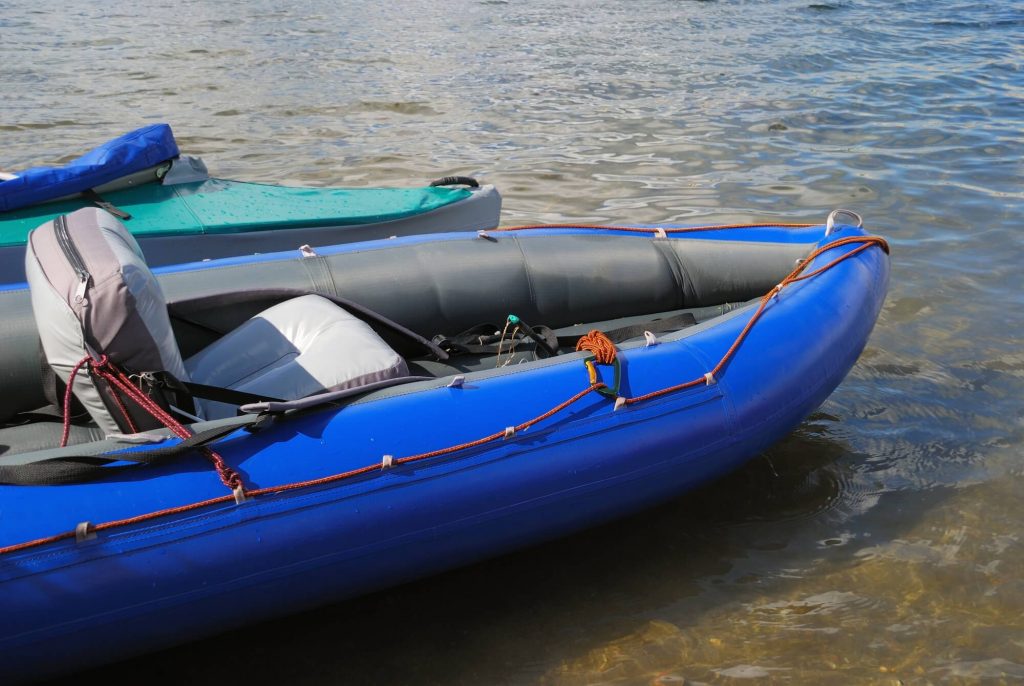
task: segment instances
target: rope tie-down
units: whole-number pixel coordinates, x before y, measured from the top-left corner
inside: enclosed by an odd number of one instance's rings
[[[213,462],[223,482],[233,491],[236,502],[240,500],[238,494],[250,498],[321,486],[373,473],[381,474],[401,465],[440,457],[496,442],[511,440],[531,427],[565,410],[593,392],[613,399],[615,410],[696,386],[718,383],[730,362],[773,299],[792,284],[812,278],[873,247],[889,252],[888,243],[880,236],[847,236],[818,248],[796,266],[781,282],[762,297],[755,311],[723,356],[711,370],[692,379],[634,397],[620,396],[621,362],[615,346],[603,333],[592,331],[580,339],[577,349],[592,354],[583,360],[588,370],[588,386],[534,418],[474,440],[400,458],[388,454],[379,461],[341,473],[319,478],[245,491],[237,473],[224,463],[219,454],[206,447],[201,448]],[[106,359],[94,360],[90,358],[81,362],[79,366],[87,364],[99,375],[162,421],[178,436],[184,439],[192,434],[137,388]],[[232,501],[232,494],[212,499],[148,513],[125,519],[86,526],[84,534],[80,527],[77,540],[87,539],[98,532],[182,513]],[[71,530],[56,535],[0,548],[1,555],[76,537],[76,530]],[[853,243],[857,246],[808,273],[808,267],[819,255]],[[614,367],[614,379],[611,387],[600,380],[597,365]],[[691,230],[718,230],[728,228],[756,228],[751,225],[740,226],[698,227]],[[611,230],[623,230],[622,227],[593,227]],[[637,229],[650,232],[654,229]]]
[[[618,399],[621,380],[621,365],[615,345],[606,334],[598,330],[592,330],[579,339],[576,348],[578,352],[589,352],[593,354],[584,359],[584,364],[586,365],[591,386],[601,394],[614,399]],[[596,365],[612,366],[614,375],[612,384],[610,387],[600,381]]]
[[[89,369],[95,376],[104,380],[108,385],[112,397],[132,432],[137,434],[138,430],[121,396],[133,402],[183,440],[193,436],[193,432],[177,420],[137,386],[133,384],[126,374],[110,361],[106,354],[97,359],[88,354],[74,366],[70,374],[64,397],[62,438],[60,446],[65,448],[70,430],[72,389],[76,374],[84,367]],[[240,475],[232,468],[225,463],[221,455],[210,448],[204,446],[199,448],[212,462],[222,483],[233,491],[235,497],[240,503],[245,497],[245,489]]]

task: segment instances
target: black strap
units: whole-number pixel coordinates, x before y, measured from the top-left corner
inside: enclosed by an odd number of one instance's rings
[[[270,402],[285,402],[281,399],[269,396],[239,391],[231,389],[184,381],[183,385],[192,396],[214,401],[239,406],[253,403]]]
[[[686,312],[667,317],[609,330],[603,332],[612,342],[617,344],[635,338],[643,336],[645,332],[658,333],[678,330],[698,324],[692,313]],[[558,336],[559,345],[574,348],[581,335]]]
[[[20,465],[0,464],[0,484],[11,485],[55,485],[81,483],[108,476],[114,475],[141,465],[153,465],[171,460],[210,443],[248,425],[254,424],[261,418],[253,416],[243,421],[198,432],[174,445],[146,450],[136,450],[96,455],[78,455],[62,456]],[[111,467],[107,465],[128,460],[136,464]]]
[[[190,311],[199,310],[261,300],[274,300],[281,301],[306,295],[318,295],[344,308],[365,321],[374,322],[412,341],[418,346],[423,348],[442,361],[448,359],[448,354],[435,344],[405,327],[359,304],[342,297],[303,289],[276,288],[272,289],[257,289],[219,293],[168,303],[168,310],[171,317],[187,323],[209,329],[210,327],[194,322],[188,315]]]
[[[509,339],[508,334],[502,339],[502,329],[492,324],[481,324],[453,336],[439,335],[434,337],[433,343],[455,356],[468,354],[487,355],[507,352],[513,342],[518,349],[533,349],[539,346],[520,332],[515,339]],[[690,311],[679,314],[604,331],[605,335],[614,343],[618,344],[631,339],[643,336],[645,332],[658,333],[678,330],[698,324],[694,316]],[[552,329],[541,324],[532,328],[538,334],[553,348],[565,347],[574,349],[582,334],[556,336]]]
[[[190,382],[183,382],[167,371],[143,372],[142,375],[143,380],[160,387],[166,387],[174,391],[196,397],[239,406],[253,403],[272,402],[285,402],[281,399],[264,395],[240,391],[233,389]]]
[[[545,350],[538,342],[527,337],[523,331],[517,332],[513,338],[509,332],[502,335],[503,328],[490,324],[480,324],[453,336],[439,335],[434,337],[433,342],[451,355],[488,355],[500,352],[509,353],[514,346],[517,350]],[[535,333],[544,340],[548,347],[556,350],[558,346],[558,339],[549,327],[539,325],[531,328]]]
[[[98,207],[123,220],[127,220],[131,219],[131,214],[119,208],[112,203],[104,199],[92,188],[82,192],[82,195]]]

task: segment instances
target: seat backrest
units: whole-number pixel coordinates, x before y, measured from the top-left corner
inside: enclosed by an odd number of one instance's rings
[[[162,289],[147,265],[135,239],[117,219],[99,208],[84,208],[39,226],[29,234],[26,255],[26,271],[33,311],[45,357],[59,378],[67,384],[71,371],[87,354],[96,359],[103,355],[125,372],[167,371],[182,380],[189,380],[172,330]],[[107,432],[126,431],[130,427],[108,387],[83,371],[76,374],[72,389],[99,427]],[[148,415],[131,406],[127,407],[139,430],[159,425]]]

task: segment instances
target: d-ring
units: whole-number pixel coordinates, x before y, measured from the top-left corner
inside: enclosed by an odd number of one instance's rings
[[[836,219],[841,216],[845,216],[854,219],[856,228],[863,228],[863,220],[861,216],[855,212],[844,209],[836,209],[829,214],[826,223],[825,237],[827,237],[834,232],[836,225]]]

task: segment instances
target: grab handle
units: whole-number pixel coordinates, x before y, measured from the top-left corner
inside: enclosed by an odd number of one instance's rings
[[[826,223],[825,237],[829,236],[834,232],[836,225],[836,219],[841,216],[846,216],[855,221],[856,228],[863,228],[863,220],[861,216],[855,212],[844,209],[835,209],[828,216]]]

